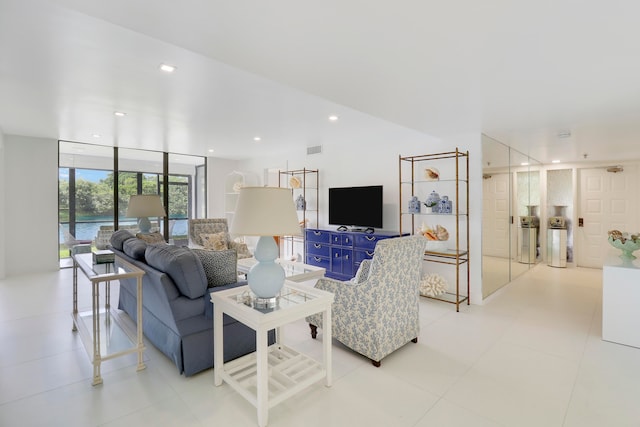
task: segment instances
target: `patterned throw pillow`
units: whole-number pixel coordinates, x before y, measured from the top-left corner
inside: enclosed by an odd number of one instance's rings
[[[200,259],[206,275],[209,288],[219,286],[225,285],[237,282],[237,255],[235,250],[230,250],[214,251],[202,249],[192,249],[192,252]]]
[[[166,243],[162,234],[158,232],[153,232],[155,233],[137,233],[136,236],[137,238],[142,240],[149,244]]]
[[[227,237],[225,232],[217,232],[219,233],[205,234],[201,234],[200,236],[203,242],[203,245],[205,249],[217,251],[228,250],[228,244]]]

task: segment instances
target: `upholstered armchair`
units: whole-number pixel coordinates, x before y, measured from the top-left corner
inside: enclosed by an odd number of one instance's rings
[[[348,347],[370,359],[375,367],[379,367],[383,358],[410,341],[417,342],[419,331],[419,290],[422,262],[426,244],[426,238],[418,235],[381,240],[377,243],[372,260],[362,264],[355,278],[346,282],[329,279],[320,279],[314,287],[334,293],[335,297],[332,307],[332,331],[333,337]],[[316,338],[317,328],[322,328],[322,316],[314,315],[306,318],[311,328],[311,337]]]
[[[248,258],[253,256],[245,243],[236,242],[229,237],[227,218],[209,218],[205,219],[189,219],[189,246],[194,247],[222,249],[235,249],[239,259]],[[217,247],[217,245],[221,245],[225,247]]]

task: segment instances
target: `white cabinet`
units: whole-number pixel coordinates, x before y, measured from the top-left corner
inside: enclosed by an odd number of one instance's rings
[[[640,301],[640,259],[625,259],[617,256],[621,253],[617,251],[606,258],[603,268],[602,305],[602,336],[603,340],[640,348],[640,310],[638,310],[638,301]]]

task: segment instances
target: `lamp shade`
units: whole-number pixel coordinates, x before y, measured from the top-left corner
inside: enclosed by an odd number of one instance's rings
[[[302,235],[292,195],[291,190],[286,188],[272,187],[242,187],[239,196],[230,230],[231,234],[260,236]]]
[[[164,217],[166,214],[159,195],[132,195],[130,198],[126,214],[126,216],[131,218],[150,217]]]

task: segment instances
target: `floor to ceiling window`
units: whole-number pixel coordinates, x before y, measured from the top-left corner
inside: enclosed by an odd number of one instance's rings
[[[187,244],[188,218],[206,217],[206,157],[179,155],[151,151],[116,148],[63,141],[59,142],[59,237],[61,261],[70,256],[70,247],[83,243],[85,249],[103,249],[113,231],[122,228],[136,229],[136,218],[125,217],[130,196],[137,194],[156,194],[160,196],[168,216],[166,223],[164,217],[151,222],[154,230],[163,234],[168,241],[178,244]],[[165,187],[169,191],[165,198]]]

